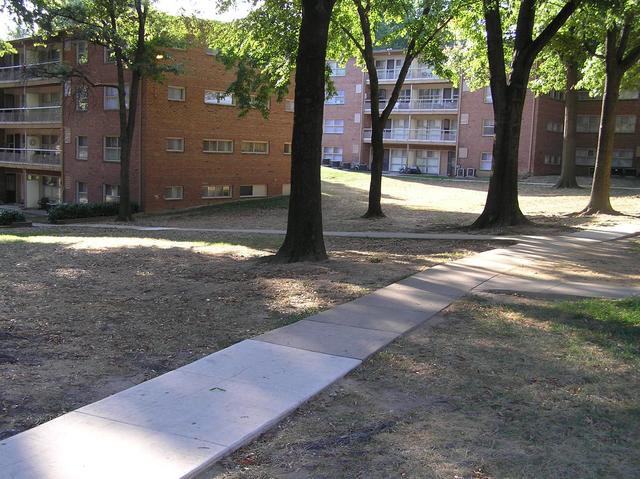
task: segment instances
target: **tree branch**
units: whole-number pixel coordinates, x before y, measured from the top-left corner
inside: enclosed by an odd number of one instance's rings
[[[532,41],[527,49],[527,55],[531,58],[535,57],[553,37],[575,11],[583,0],[569,0],[552,20],[535,39]]]

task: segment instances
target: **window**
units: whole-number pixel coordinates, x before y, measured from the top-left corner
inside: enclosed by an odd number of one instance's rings
[[[336,91],[333,95],[325,99],[325,104],[330,105],[340,105],[345,104],[345,94],[344,90],[339,90],[341,91]]]
[[[88,87],[85,85],[81,85],[83,86],[78,87],[76,91],[75,97],[76,101],[76,111],[88,111],[89,104],[88,103]]]
[[[495,133],[495,123],[493,119],[483,119],[482,124],[482,136],[493,136]]]
[[[285,99],[284,102],[284,110],[288,112],[294,112],[295,107],[294,100],[289,99]]]
[[[233,153],[233,140],[204,139],[203,142],[203,152],[210,153]]]
[[[331,75],[332,77],[345,76],[346,74],[346,68],[342,67],[341,69],[336,61],[328,61],[327,64],[328,66],[331,70]]]
[[[481,155],[480,170],[485,171],[490,171],[492,170],[492,166],[493,160],[492,153],[487,152],[483,152]]]
[[[583,133],[597,133],[599,128],[599,117],[595,115],[578,115],[577,118],[576,132]]]
[[[269,151],[268,142],[258,141],[242,141],[241,148],[241,152],[245,154],[268,154]]]
[[[185,100],[185,89],[184,87],[172,86],[168,86],[168,100],[173,101],[180,101],[184,102]]]
[[[87,183],[83,182],[77,182],[76,188],[76,199],[77,203],[88,203],[88,188]]]
[[[119,192],[119,185],[114,185],[104,184],[104,202],[110,203],[119,202],[120,197]]]
[[[544,158],[544,163],[550,165],[560,165],[561,163],[561,156],[557,155],[550,155],[546,154]]]
[[[184,138],[170,137],[166,139],[166,151],[171,152],[184,152]]]
[[[329,134],[344,134],[344,120],[325,120],[324,129],[324,133]]]
[[[229,185],[206,185],[202,187],[202,198],[219,198],[232,197],[232,187]]]
[[[550,98],[555,99],[553,100],[563,101],[565,100],[565,96],[564,92],[560,91],[553,91],[549,93]]]
[[[164,200],[179,200],[183,199],[183,195],[184,191],[183,186],[169,186],[164,189]]]
[[[116,59],[115,58],[115,53],[110,49],[106,47],[104,49],[104,63],[115,63]]]
[[[493,103],[492,96],[491,88],[489,87],[485,87],[484,90],[484,103]]]
[[[617,115],[615,121],[615,133],[634,133],[636,128],[636,115]]]
[[[633,168],[633,154],[634,154],[633,150],[614,150],[613,152],[612,167]]]
[[[360,123],[361,121],[361,114],[359,113],[354,113],[354,123]]]
[[[221,91],[217,91],[205,90],[204,97],[204,103],[209,104],[232,106],[235,105],[235,102],[232,94],[226,94]]]
[[[239,197],[258,197],[267,196],[267,185],[240,185]]]
[[[622,90],[619,95],[619,99],[622,100],[631,100],[640,98],[640,91],[638,90]]]
[[[103,157],[104,161],[111,162],[120,162],[120,141],[119,137],[113,136],[106,136],[104,139],[104,153]]]
[[[285,142],[284,144],[283,151],[285,155],[291,155],[291,142]]]
[[[598,100],[602,99],[601,95],[591,96],[588,91],[581,90],[577,92],[577,98],[579,101]]]
[[[119,104],[118,87],[104,87],[104,110],[119,110]],[[127,109],[129,106],[129,89],[128,85],[125,85],[125,105]]]
[[[81,160],[88,160],[88,136],[76,136],[76,159]]]
[[[563,124],[564,123],[548,121],[546,125],[546,130],[550,132],[559,132],[559,133],[563,132]]]
[[[333,161],[343,161],[343,148],[337,147],[323,147],[323,159]]]
[[[576,148],[576,165],[585,166],[591,166],[595,165],[596,149],[590,148]]]
[[[88,43],[85,41],[77,41],[76,44],[76,62],[79,64],[84,64],[88,63]]]

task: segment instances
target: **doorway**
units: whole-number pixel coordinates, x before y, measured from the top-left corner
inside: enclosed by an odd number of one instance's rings
[[[17,177],[15,173],[5,173],[4,178],[5,176],[5,196],[4,201],[9,204],[16,203],[17,197]]]

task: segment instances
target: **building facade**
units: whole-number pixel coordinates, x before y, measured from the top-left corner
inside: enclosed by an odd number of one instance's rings
[[[181,73],[169,75],[160,83],[145,79],[141,85],[131,157],[130,177],[131,199],[150,212],[199,206],[236,198],[274,196],[289,193],[291,138],[293,119],[293,99],[279,103],[272,100],[268,120],[253,110],[241,118],[234,97],[223,94],[234,78],[234,72],[226,70],[206,48],[194,47],[183,50],[177,49],[169,51],[172,60],[181,66]],[[0,203],[20,203],[27,207],[37,207],[39,199],[46,198],[52,203],[118,202],[120,192],[119,112],[115,66],[109,52],[102,47],[82,41],[62,40],[43,47],[36,47],[28,40],[15,42],[17,54],[3,57],[0,71]],[[70,64],[98,87],[76,77],[65,82],[40,73],[45,67],[62,63]]]
[[[416,61],[411,66],[396,105],[384,130],[384,171],[397,172],[418,168],[422,174],[463,177],[490,176],[493,165],[494,122],[491,93],[488,87],[472,92],[462,80],[460,92],[447,79],[438,78],[428,66]],[[527,92],[523,113],[518,161],[520,175],[559,175],[562,152],[564,119],[564,96],[558,93],[536,96],[531,92]],[[368,79],[351,61],[346,67],[344,76],[340,78],[340,89],[344,91],[363,91],[362,105],[357,105],[358,97],[350,99],[345,93],[344,103],[337,107],[333,104],[325,105],[325,133],[323,138],[325,164],[329,158],[336,167],[340,162],[347,167],[354,165],[354,157],[349,158],[344,154],[360,134],[360,164],[369,165],[371,160],[371,121]],[[621,93],[616,115],[616,131],[612,174],[640,175],[640,137],[638,122],[640,111],[639,91],[626,91]],[[595,159],[601,102],[580,91],[578,106],[578,123],[576,135],[576,170],[579,175],[592,175]],[[380,107],[384,108],[393,88],[403,62],[403,52],[398,50],[378,51],[375,57],[380,86]],[[361,106],[362,112],[359,133],[357,124],[348,123]]]

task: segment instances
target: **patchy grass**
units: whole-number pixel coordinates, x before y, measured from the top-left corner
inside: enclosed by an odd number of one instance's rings
[[[332,259],[323,263],[269,264],[259,259],[274,253],[283,238],[271,236],[221,235],[177,231],[143,232],[65,227],[42,230],[25,229],[0,236],[0,291],[0,377],[5,378],[0,389],[0,440],[59,415],[183,365],[239,341],[298,320],[316,312],[353,299],[416,272],[449,259],[492,247],[490,243],[432,242],[332,238],[326,242]]]
[[[499,297],[489,300],[473,297],[448,308],[444,323],[434,326],[427,324],[374,357],[252,445],[236,453],[202,477],[258,479],[275,477],[316,478],[342,477],[376,479],[395,477],[416,478],[568,478],[637,477],[640,473],[640,408],[636,399],[640,396],[639,352],[637,348],[638,299],[619,301],[583,301],[555,303],[533,298]]]

